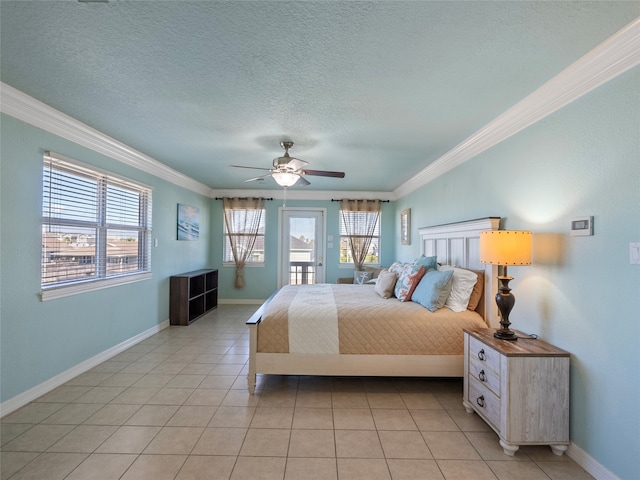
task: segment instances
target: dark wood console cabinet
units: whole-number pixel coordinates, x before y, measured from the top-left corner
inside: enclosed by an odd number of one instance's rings
[[[203,269],[169,277],[170,279],[170,324],[184,326],[188,325],[217,306],[218,296],[218,269]]]

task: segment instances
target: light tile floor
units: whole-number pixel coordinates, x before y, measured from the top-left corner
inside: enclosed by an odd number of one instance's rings
[[[547,446],[522,447],[513,458],[503,454],[496,435],[476,414],[467,414],[462,407],[462,379],[302,377],[260,376],[255,397],[247,392],[245,376],[248,357],[248,332],[245,322],[256,307],[223,305],[187,327],[169,327],[1,419],[1,480],[101,480],[334,479],[347,480],[492,479],[509,480],[588,479],[593,478],[567,456],[555,457]]]

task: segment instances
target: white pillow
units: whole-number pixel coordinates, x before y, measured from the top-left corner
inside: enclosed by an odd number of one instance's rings
[[[394,288],[398,277],[396,273],[390,272],[386,270],[382,270],[379,275],[376,283],[374,288],[376,293],[378,293],[381,297],[386,299],[391,298],[394,292]]]
[[[445,303],[445,306],[455,312],[461,312],[466,310],[469,302],[470,297],[477,280],[477,274],[468,270],[447,265],[443,265],[438,268],[439,271],[453,270],[453,280],[450,294]]]

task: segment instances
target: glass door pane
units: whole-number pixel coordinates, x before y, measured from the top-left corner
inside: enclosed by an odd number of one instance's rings
[[[322,211],[297,210],[285,209],[282,216],[282,234],[281,243],[283,247],[281,257],[280,286],[288,284],[294,285],[323,283],[325,278],[323,261],[324,249],[323,241],[324,235],[324,215]]]

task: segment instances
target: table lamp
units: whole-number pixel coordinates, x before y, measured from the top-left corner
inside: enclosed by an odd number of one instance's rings
[[[507,266],[525,266],[531,264],[532,239],[532,232],[526,231],[495,230],[480,232],[479,258],[481,263],[502,266],[502,275],[498,274],[499,290],[495,297],[501,318],[500,322],[501,328],[494,333],[494,337],[504,340],[517,340],[517,336],[510,328],[509,315],[515,303],[515,297],[510,293],[509,282],[514,278],[507,275]]]

